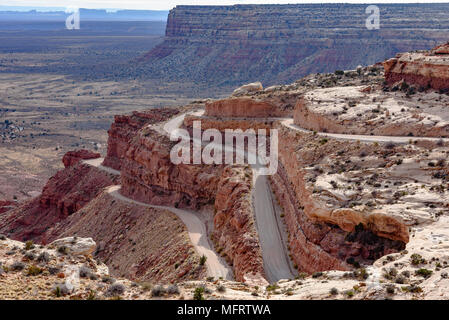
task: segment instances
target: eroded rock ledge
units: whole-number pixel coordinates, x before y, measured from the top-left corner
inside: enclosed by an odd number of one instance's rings
[[[229,263],[233,266],[236,280],[240,281],[255,280],[262,279],[264,275],[263,263],[258,233],[255,224],[255,216],[253,210],[251,193],[252,185],[252,173],[249,167],[226,167],[224,170],[218,185],[214,208],[215,212],[214,217],[214,224],[215,228],[212,237],[218,253],[226,256]]]
[[[313,90],[307,93],[297,102],[294,114],[294,123],[303,128],[320,132],[366,135],[397,136],[409,136],[412,140],[413,136],[442,137],[449,137],[449,116],[447,110],[449,103],[449,96],[435,92],[418,92],[416,88],[403,83],[402,90],[396,89],[387,91],[380,86],[354,86],[336,87]]]
[[[3,214],[0,220],[0,231],[14,239],[39,241],[45,232],[56,223],[66,218],[83,207],[99,194],[103,188],[118,183],[118,177],[78,161],[74,164],[60,171],[50,179],[44,187],[41,195]]]
[[[121,170],[121,162],[124,157],[130,141],[137,133],[137,131],[147,125],[156,123],[164,120],[179,113],[179,110],[171,108],[164,108],[160,109],[155,109],[139,112],[135,111],[130,115],[116,115],[113,123],[108,131],[109,136],[108,143],[107,154],[103,163],[106,166],[117,170]]]
[[[145,203],[164,205],[181,208],[188,208],[197,209],[206,204],[210,204],[214,202],[219,177],[221,176],[222,166],[214,166],[182,164],[176,165],[170,160],[170,150],[177,143],[170,141],[168,137],[149,128],[139,131],[129,144],[122,163],[122,194]]]
[[[395,57],[384,62],[385,74],[386,81],[391,85],[402,80],[407,82],[407,83],[416,85],[425,89],[430,88],[449,92],[449,43],[441,45],[429,51],[424,51],[412,52],[400,54]]]

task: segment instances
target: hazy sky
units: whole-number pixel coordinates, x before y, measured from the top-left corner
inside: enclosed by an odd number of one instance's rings
[[[44,7],[68,7],[91,8],[116,8],[139,9],[143,9],[166,10],[182,4],[201,5],[215,5],[219,4],[223,5],[238,4],[280,3],[312,3],[335,2],[339,3],[343,2],[348,3],[392,3],[429,2],[449,2],[449,0],[423,0],[419,1],[409,0],[376,0],[372,1],[366,0],[306,0],[302,1],[288,0],[273,0],[269,1],[265,0],[182,0],[101,0],[1,0],[0,5],[7,6],[21,6]]]

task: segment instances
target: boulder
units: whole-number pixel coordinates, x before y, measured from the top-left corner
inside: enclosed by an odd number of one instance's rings
[[[260,82],[255,82],[253,83],[247,84],[235,89],[232,95],[235,96],[239,96],[244,95],[249,93],[254,92],[262,91],[263,89],[262,83]]]
[[[73,255],[89,255],[93,253],[96,249],[96,245],[95,241],[91,238],[68,237],[53,241],[49,246],[53,248],[66,247],[69,253]]]

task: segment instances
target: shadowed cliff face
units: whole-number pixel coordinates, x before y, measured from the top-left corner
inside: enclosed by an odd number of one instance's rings
[[[429,5],[380,5],[380,30],[368,30],[364,24],[369,15],[365,13],[366,5],[320,4],[322,5],[247,5],[225,6],[178,6],[170,11],[167,24],[165,41],[143,57],[143,63],[138,67],[160,77],[207,82],[224,85],[260,80],[265,85],[290,82],[310,73],[332,72],[338,69],[352,69],[359,65],[366,65],[376,63],[401,52],[428,48],[447,40],[447,34],[449,30],[449,4]],[[438,24],[433,23],[435,15],[439,17]]]

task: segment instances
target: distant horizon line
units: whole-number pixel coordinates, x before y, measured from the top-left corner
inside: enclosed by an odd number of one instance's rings
[[[221,7],[226,6],[238,6],[261,5],[259,6],[268,5],[315,5],[326,4],[333,5],[337,4],[354,5],[366,5],[370,4],[377,5],[394,5],[396,4],[401,5],[415,4],[428,5],[449,4],[449,1],[441,0],[437,2],[431,2],[420,0],[422,1],[412,1],[408,2],[398,1],[392,1],[387,3],[383,2],[349,2],[345,1],[337,2],[323,2],[319,3],[315,2],[291,3],[288,4],[284,3],[270,3],[238,4],[197,4],[181,4],[177,5],[172,8],[186,6],[196,6],[200,7],[207,6],[217,6]],[[22,6],[0,5],[0,11],[21,12],[26,12],[35,11],[45,13],[43,12],[65,11],[69,7],[35,6]],[[94,10],[103,10],[109,13],[114,13],[120,11],[143,11],[166,12],[170,11],[172,9],[152,9],[144,8],[140,9],[132,8],[96,8],[80,7],[77,9]]]
[[[39,12],[46,12],[65,11],[69,7],[45,7],[23,6],[6,6],[0,5],[0,11],[24,12],[36,11]],[[114,13],[120,11],[145,11],[164,12],[168,12],[169,9],[164,10],[160,9],[138,9],[116,8],[87,8],[81,7],[77,9],[94,10],[101,10],[105,11],[109,13]]]

